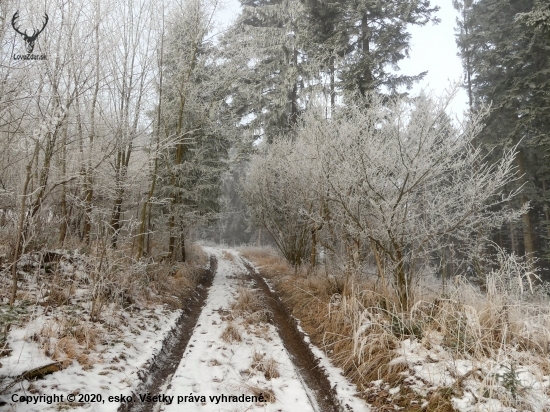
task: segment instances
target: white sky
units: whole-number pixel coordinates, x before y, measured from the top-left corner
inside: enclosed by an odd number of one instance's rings
[[[435,95],[440,95],[454,83],[462,81],[463,71],[455,41],[454,30],[457,14],[452,5],[451,0],[431,0],[432,6],[439,6],[440,10],[437,14],[441,21],[438,25],[429,24],[423,27],[411,26],[409,30],[411,34],[411,45],[410,58],[401,61],[399,65],[401,74],[415,75],[423,71],[428,71],[423,81],[419,82],[409,93],[416,94],[423,88],[429,91],[433,91]],[[217,18],[224,27],[239,14],[240,6],[238,0],[223,0],[224,6]],[[461,118],[467,107],[467,94],[461,87],[449,110]]]
[[[428,70],[428,72],[423,81],[414,87],[412,92],[417,93],[423,88],[434,91],[437,95],[442,94],[445,89],[449,88],[450,84],[456,82],[461,82],[463,78],[463,72],[461,60],[457,55],[458,51],[455,41],[454,30],[457,14],[452,5],[451,0],[431,0],[431,4],[439,6],[440,10],[437,14],[441,21],[438,25],[427,25],[423,27],[410,27],[411,47],[410,58],[402,61],[399,65],[402,73],[412,75]],[[463,113],[467,108],[468,100],[466,91],[462,87],[452,104],[451,111],[461,118]]]

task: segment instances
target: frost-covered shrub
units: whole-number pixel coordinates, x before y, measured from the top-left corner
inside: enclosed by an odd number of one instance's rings
[[[291,138],[281,138],[253,160],[246,186],[247,200],[257,221],[265,225],[276,238],[287,239],[289,244],[303,243],[309,234],[313,243],[317,228],[326,228],[322,242],[329,250],[335,237],[344,244],[349,264],[356,262],[360,251],[370,247],[381,278],[389,277],[397,293],[402,309],[408,309],[412,290],[418,277],[425,273],[433,273],[433,253],[450,248],[460,250],[460,256],[473,261],[485,249],[490,231],[508,221],[518,219],[524,210],[511,210],[506,206],[517,193],[506,191],[506,185],[516,179],[514,166],[515,148],[509,149],[497,163],[490,163],[480,148],[470,144],[482,127],[482,115],[472,118],[456,128],[444,112],[452,95],[435,100],[422,96],[412,101],[400,99],[384,103],[377,95],[335,110],[330,120],[314,109],[305,114]],[[278,244],[287,259],[287,253],[279,240]]]

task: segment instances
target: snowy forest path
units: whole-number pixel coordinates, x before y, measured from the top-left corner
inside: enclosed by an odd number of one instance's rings
[[[138,412],[154,410],[154,404],[147,402],[140,402],[139,394],[159,393],[174,373],[194,331],[198,319],[201,313],[216,272],[218,263],[214,255],[210,255],[209,265],[200,278],[196,290],[187,300],[187,304],[175,325],[163,341],[161,349],[149,364],[149,368],[138,373],[142,381],[133,394],[134,402],[125,402],[120,405],[117,412]]]
[[[282,304],[249,264],[235,250],[205,247],[206,252],[217,262],[217,269],[207,297],[187,345],[175,372],[168,374],[164,383],[146,391],[137,391],[136,394],[166,395],[171,402],[134,403],[132,410],[155,411],[208,411],[333,412],[341,409],[333,399],[329,382],[322,372],[290,315],[284,311]],[[255,312],[245,311],[236,306],[246,293],[252,293],[261,304],[263,309]]]

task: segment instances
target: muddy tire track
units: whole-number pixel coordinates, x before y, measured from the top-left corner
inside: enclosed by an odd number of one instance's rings
[[[118,412],[152,412],[155,407],[155,403],[141,403],[137,394],[155,394],[162,393],[162,388],[175,372],[182,358],[194,330],[207,298],[209,289],[212,284],[217,268],[217,261],[214,256],[210,256],[209,268],[203,273],[193,294],[187,299],[182,314],[164,340],[160,351],[155,355],[147,369],[138,371],[141,382],[133,392],[133,402],[120,404]]]
[[[319,361],[312,352],[304,339],[304,334],[299,330],[295,321],[284,304],[276,294],[272,292],[265,281],[246,260],[242,259],[244,265],[248,271],[248,275],[255,283],[259,289],[266,297],[266,302],[273,314],[273,322],[277,329],[285,348],[290,355],[292,361],[303,381],[313,393],[316,402],[321,412],[340,412],[345,410],[340,406],[335,389],[331,387],[330,381],[324,371],[319,365]]]

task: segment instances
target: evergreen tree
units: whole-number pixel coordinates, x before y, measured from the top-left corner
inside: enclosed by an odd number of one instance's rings
[[[303,8],[299,0],[241,0],[242,13],[222,42],[227,58],[235,65],[238,73],[238,79],[234,84],[232,95],[232,105],[239,116],[256,137],[266,134],[268,137],[289,130],[296,121],[304,103],[300,99],[300,90],[303,86],[302,65],[305,61],[304,52],[299,43],[299,33],[302,28]]]
[[[410,87],[413,83],[423,77],[425,73],[410,76],[397,74],[391,70],[398,70],[398,62],[408,56],[410,35],[407,31],[408,25],[421,25],[438,21],[433,15],[439,8],[430,6],[429,0],[401,0],[397,1],[351,0],[340,1],[322,0],[242,0],[242,14],[224,40],[228,58],[236,63],[240,71],[240,79],[235,84],[232,103],[235,109],[257,136],[264,133],[269,137],[290,130],[310,100],[317,99],[320,91],[330,95],[330,104],[334,106],[336,93],[366,93],[374,90],[395,93],[400,86]]]
[[[340,76],[344,90],[352,92],[358,91],[363,95],[371,91],[379,90],[384,87],[392,93],[396,93],[398,88],[402,86],[410,88],[414,82],[422,79],[426,72],[415,75],[403,75],[394,73],[389,69],[398,70],[398,64],[403,58],[408,57],[410,36],[406,29],[410,25],[424,25],[430,22],[436,23],[440,21],[432,15],[440,8],[431,6],[429,0],[404,0],[390,1],[368,0],[346,0],[343,13],[345,24],[341,25],[349,39],[344,59],[341,64]]]
[[[460,26],[457,41],[462,59],[471,71],[471,85],[475,109],[483,105],[491,105],[491,111],[479,140],[489,149],[498,149],[494,152],[497,156],[502,150],[520,143],[518,155],[516,160],[521,183],[525,185],[521,199],[523,203],[530,202],[532,209],[523,216],[523,252],[540,256],[548,252],[548,243],[543,241],[549,230],[543,226],[548,225],[547,194],[549,171],[548,164],[549,142],[547,137],[550,131],[550,77],[547,72],[550,65],[550,46],[547,34],[535,25],[527,23],[529,16],[545,16],[536,12],[542,3],[531,0],[480,0],[471,4],[467,31]]]
[[[453,0],[453,7],[458,11],[460,16],[456,19],[458,35],[456,41],[462,57],[463,63],[465,81],[464,84],[468,94],[469,109],[472,110],[473,106],[473,100],[472,79],[473,75],[472,58],[472,52],[470,48],[470,37],[472,30],[472,12],[473,0]]]
[[[232,124],[225,116],[225,102],[227,78],[223,74],[228,72],[221,68],[221,64],[215,56],[213,45],[206,37],[210,29],[212,10],[208,10],[208,4],[200,0],[189,0],[179,14],[175,13],[167,28],[166,52],[164,56],[161,127],[164,131],[163,149],[160,157],[158,199],[170,199],[165,211],[168,215],[169,241],[169,253],[172,259],[186,260],[185,237],[190,229],[204,224],[212,220],[220,210],[221,178],[225,169],[230,134],[226,129],[226,124]]]
[[[324,86],[322,90],[330,102],[331,111],[334,109],[337,92],[336,78],[337,62],[342,61],[346,53],[350,39],[348,34],[345,29],[345,7],[343,2],[328,0],[304,0],[306,18],[305,33],[304,37],[308,39],[307,45],[308,59],[318,62],[318,67],[320,71],[319,76],[322,85],[328,83],[328,87]]]

